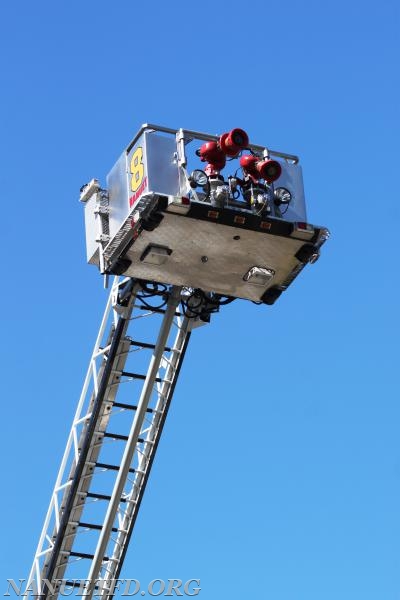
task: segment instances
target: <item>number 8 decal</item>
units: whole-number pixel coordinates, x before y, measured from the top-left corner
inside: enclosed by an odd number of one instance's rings
[[[144,174],[144,166],[142,161],[143,157],[143,151],[142,147],[138,147],[133,154],[131,159],[130,166],[130,171],[132,175],[131,180],[131,191],[136,192],[140,186],[142,182]]]

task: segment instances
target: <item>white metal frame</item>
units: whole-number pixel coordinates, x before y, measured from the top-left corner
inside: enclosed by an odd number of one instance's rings
[[[56,598],[62,584],[69,580],[69,571],[72,563],[79,562],[79,581],[86,581],[83,588],[84,596],[89,599],[95,596],[104,600],[113,596],[114,582],[119,576],[137,514],[188,341],[193,321],[177,312],[182,290],[176,286],[168,290],[168,302],[164,311],[144,309],[139,297],[140,285],[132,280],[115,278],[93,351],[59,471],[27,584],[27,590],[35,590],[44,598]],[[150,345],[152,352],[138,401],[125,411],[130,423],[130,434],[124,437],[125,447],[121,463],[112,467],[117,473],[106,499],[107,510],[102,523],[93,526],[95,533],[90,552],[78,552],[82,529],[81,516],[90,501],[91,484],[107,434],[107,429],[115,408],[117,394],[121,383],[135,380],[123,371],[133,341],[129,334],[137,319],[149,318],[161,320],[156,342]]]

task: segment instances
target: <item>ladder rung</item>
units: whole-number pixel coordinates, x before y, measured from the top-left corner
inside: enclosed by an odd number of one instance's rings
[[[131,345],[137,346],[148,349],[155,349],[155,344],[145,343],[147,342],[142,342],[134,340],[131,340]],[[171,351],[171,347],[165,346],[164,349],[164,351],[170,352]]]
[[[142,305],[136,307],[140,309],[138,310],[149,311],[149,310],[152,312],[161,314],[165,314],[166,310],[164,309],[157,308],[153,308],[149,309],[150,308]],[[176,311],[175,310],[174,316],[184,316],[183,313]]]
[[[106,438],[110,438],[118,440],[126,441],[128,440],[128,436],[124,435],[111,433],[108,432],[104,432],[103,436]]]
[[[129,410],[137,410],[137,406],[135,405],[125,404],[127,403],[114,402],[113,405],[115,407],[124,409]],[[154,412],[154,409],[151,408],[147,408],[145,412],[152,413]]]
[[[106,432],[102,435],[105,437],[119,440],[126,441],[129,439],[129,436],[120,434],[117,434]],[[145,442],[144,438],[138,438],[138,442],[140,443],[144,443]]]
[[[63,581],[65,587],[73,587],[82,588],[85,584],[86,583],[85,579],[76,579],[75,581],[72,579],[68,579],[64,582],[64,579]],[[95,585],[93,589],[98,591],[99,587],[99,586]],[[103,589],[102,585],[99,589]]]
[[[81,527],[89,529],[98,530],[100,531],[102,529],[102,525],[86,523],[87,522],[80,522],[77,524]],[[112,530],[114,532],[118,532],[118,528],[113,527]]]
[[[97,467],[109,470],[118,471],[120,467],[117,465],[113,465],[105,463],[96,463],[96,465]],[[135,469],[134,468],[130,468],[129,471],[130,473],[134,473],[135,471]]]
[[[123,371],[121,372],[121,376],[129,377],[135,379],[143,380],[143,382],[146,378],[146,375],[135,373]],[[164,381],[161,378],[157,377],[154,380],[154,381],[160,383]]]
[[[67,587],[72,587],[76,588],[81,587],[84,580],[77,581],[71,580],[67,580],[64,585]]]
[[[94,558],[94,554],[83,553],[83,552],[70,551],[68,554],[70,555],[68,556],[74,557],[88,559],[92,559]],[[103,557],[103,562],[106,561],[110,560],[109,559],[108,557]]]
[[[86,497],[91,498],[103,500],[111,500],[111,496],[109,495],[102,494],[90,492],[88,492],[87,494],[86,492]],[[126,499],[122,498],[121,497],[120,502],[126,502]]]
[[[81,580],[66,580],[64,584],[66,587],[81,588],[83,587],[85,583],[86,583],[84,579],[79,579]],[[100,586],[96,585],[94,586],[94,590],[98,590]],[[102,589],[103,589],[101,585],[100,587]]]

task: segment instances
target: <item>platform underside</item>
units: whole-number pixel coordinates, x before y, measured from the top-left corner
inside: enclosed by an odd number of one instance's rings
[[[286,287],[288,278],[302,263],[294,256],[306,241],[287,236],[273,235],[265,231],[255,231],[170,213],[164,213],[164,217],[160,225],[152,232],[142,231],[124,257],[133,262],[123,274],[136,278],[176,285],[188,286],[225,295],[259,301],[268,287],[277,286]],[[275,275],[268,283],[261,285],[245,281],[244,276],[254,266],[275,270]],[[148,247],[153,244],[168,248],[171,252],[162,265],[152,264],[147,260],[152,260],[152,256],[144,256]]]

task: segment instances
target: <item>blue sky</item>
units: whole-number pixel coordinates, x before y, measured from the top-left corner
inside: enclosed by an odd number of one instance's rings
[[[239,301],[225,308],[210,325],[194,333],[125,565],[124,576],[149,581],[155,578],[200,578],[203,599],[344,600],[398,600],[400,555],[400,453],[398,441],[398,338],[399,334],[398,237],[400,214],[398,193],[399,131],[399,8],[395,0],[267,3],[211,2],[110,2],[90,0],[52,3],[44,1],[3,3],[0,21],[1,96],[0,181],[3,201],[1,327],[2,402],[1,584],[28,574],[106,298],[98,272],[85,264],[83,215],[78,200],[80,186],[94,176],[102,179],[143,122],[219,133],[242,126],[256,143],[301,156],[310,222],[328,226],[332,233],[319,262],[305,271],[272,309]]]

